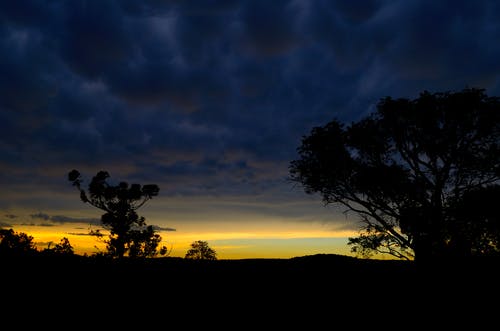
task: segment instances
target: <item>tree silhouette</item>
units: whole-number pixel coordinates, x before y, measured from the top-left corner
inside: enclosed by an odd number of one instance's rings
[[[52,243],[53,242],[49,243],[48,247],[42,251],[43,253],[47,254],[68,255],[74,255],[74,249],[70,242],[68,238],[64,237],[63,237],[58,244],[54,245],[54,247],[50,247]]]
[[[33,237],[23,232],[16,232],[12,229],[0,229],[0,255],[23,255],[30,254],[38,252],[36,248],[36,245],[33,241]]]
[[[301,184],[307,194],[320,193],[325,204],[338,204],[345,207],[345,212],[353,212],[360,216],[363,225],[358,238],[349,238],[352,252],[365,253],[388,253],[400,258],[426,260],[441,256],[478,254],[500,250],[498,243],[498,215],[487,210],[484,204],[474,206],[479,197],[488,192],[495,192],[498,203],[498,187],[500,175],[499,144],[500,134],[500,102],[498,97],[488,97],[483,89],[467,89],[458,92],[422,93],[415,100],[384,98],[377,104],[377,111],[360,120],[349,125],[334,120],[324,126],[313,128],[310,135],[303,137],[301,145],[298,149],[299,158],[290,162],[290,179]],[[462,234],[471,231],[467,237]]]
[[[187,252],[185,256],[186,259],[205,260],[217,260],[216,251],[209,247],[208,242],[200,240],[199,240],[192,243],[191,242],[191,247]]]
[[[450,202],[450,213],[455,221],[450,226],[452,227],[451,231],[454,235],[454,240],[450,242],[455,253],[461,255],[494,255],[500,253],[500,216],[497,205],[500,200],[500,185],[488,185],[490,186],[476,188],[467,192],[457,201]]]
[[[162,237],[151,226],[147,226],[144,217],[139,217],[136,211],[148,201],[159,194],[159,187],[154,184],[146,185],[134,184],[130,185],[126,182],[121,182],[117,185],[110,185],[107,181],[110,176],[107,171],[100,171],[94,176],[88,186],[87,192],[81,188],[82,179],[80,174],[76,169],[68,173],[68,178],[80,192],[80,200],[106,212],[101,217],[101,222],[104,228],[110,231],[106,246],[109,256],[121,258],[127,255],[131,257],[152,257],[158,254],[165,254],[166,250],[164,246],[158,253],[157,249]],[[99,237],[104,236],[97,230],[90,233]]]

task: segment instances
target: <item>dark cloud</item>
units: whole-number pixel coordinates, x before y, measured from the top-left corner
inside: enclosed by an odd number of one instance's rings
[[[126,63],[129,53],[133,51],[133,42],[128,39],[129,31],[119,6],[113,1],[85,1],[77,2],[68,7],[64,33],[61,39],[61,53],[68,64],[78,73],[88,78],[93,79],[103,78],[107,71]]]
[[[33,226],[33,227],[37,226],[48,227],[52,227],[56,225],[52,223],[36,223],[30,222],[32,223],[22,223],[19,225],[26,226]]]
[[[96,225],[100,225],[101,224],[100,219],[94,218],[77,218],[60,215],[55,215],[50,217],[50,221],[57,223],[84,223]]]
[[[55,226],[55,224],[45,223],[39,223],[37,224],[29,224],[32,226],[38,226],[47,227],[51,227]],[[26,223],[25,225],[27,225]]]
[[[40,212],[39,213],[33,214],[32,214],[29,216],[34,219],[38,219],[45,220],[46,221],[51,219],[51,217],[47,214]]]
[[[167,227],[164,227],[153,225],[153,229],[156,231],[176,231],[176,229]]]
[[[101,169],[106,169],[117,179],[160,184],[162,194],[215,195],[282,194],[290,189],[285,180],[288,162],[293,159],[301,137],[313,127],[335,118],[347,121],[357,120],[373,109],[379,99],[386,96],[413,97],[424,89],[433,91],[461,89],[467,86],[486,88],[489,95],[500,94],[500,33],[500,4],[496,1],[407,1],[369,0],[361,3],[345,0],[291,1],[158,1],[98,1],[46,2],[34,1],[5,1],[0,4],[0,133],[0,182],[4,188],[0,195],[3,208],[27,203],[33,210],[46,210],[67,200],[50,198],[45,192],[70,190],[65,177],[68,170],[84,168],[88,179]],[[32,218],[54,223],[97,222],[37,213]]]
[[[83,223],[95,225],[101,225],[100,219],[92,218],[77,218],[60,215],[51,216],[44,213],[40,212],[35,214],[30,215],[31,218],[36,219],[40,219],[44,221],[49,221],[52,223],[41,223],[36,225],[50,226],[54,225],[53,223],[65,224],[66,223]]]
[[[94,236],[94,235],[90,233],[78,232],[68,232],[67,234],[71,235],[80,236]]]
[[[43,119],[47,114],[47,107],[56,94],[58,86],[57,77],[61,69],[54,53],[50,52],[46,43],[45,36],[40,31],[14,26],[9,28],[0,26],[0,51],[2,55],[0,66],[2,73],[2,79],[0,79],[0,107],[5,111],[20,113],[24,118],[17,119],[24,122],[21,127],[37,125],[35,119]],[[42,116],[33,117],[33,112],[40,112]]]
[[[282,55],[292,50],[298,46],[300,35],[295,29],[295,23],[300,13],[300,7],[296,6],[290,1],[271,1],[259,0],[257,1],[248,1],[241,11],[242,41],[246,47],[260,55],[269,56],[278,55]]]

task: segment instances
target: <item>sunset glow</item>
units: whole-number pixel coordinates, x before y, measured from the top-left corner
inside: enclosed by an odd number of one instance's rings
[[[83,189],[100,170],[109,171],[111,183],[157,184],[160,192],[136,212],[158,231],[172,256],[183,257],[192,241],[207,240],[221,259],[277,257],[282,258],[320,253],[351,254],[347,238],[358,236],[361,224],[358,217],[333,204],[325,204],[320,195],[306,193],[301,185],[290,180],[290,162],[296,158],[303,136],[334,119],[351,124],[371,113],[383,97],[413,98],[423,91],[447,91],[473,87],[484,88],[489,95],[500,95],[500,5],[494,1],[263,1],[198,1],[15,1],[0,2],[0,189],[0,228],[25,232],[33,237],[41,250],[67,237],[78,254],[92,254],[104,249],[103,243],[88,235],[90,229],[99,229],[103,211],[81,201],[79,192],[67,178],[74,168],[81,173]]]

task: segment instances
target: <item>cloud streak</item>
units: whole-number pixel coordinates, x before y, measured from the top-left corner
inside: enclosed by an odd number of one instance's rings
[[[51,216],[45,213],[40,212],[35,214],[32,214],[29,216],[33,219],[39,219],[37,220],[52,222],[50,223],[42,223],[38,225],[51,226],[57,224],[79,223],[83,223],[93,225],[100,225],[101,223],[100,219],[94,218],[78,218],[70,217],[62,215],[55,215]]]

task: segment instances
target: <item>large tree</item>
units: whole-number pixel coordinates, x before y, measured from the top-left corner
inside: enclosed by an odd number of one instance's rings
[[[486,96],[485,90],[468,88],[457,92],[422,92],[416,99],[386,97],[380,100],[375,111],[359,121],[347,124],[335,119],[323,126],[313,128],[309,136],[304,136],[298,150],[299,158],[290,162],[290,180],[300,183],[308,194],[319,193],[325,204],[341,204],[346,210],[359,215],[363,225],[359,237],[349,239],[353,252],[371,253],[376,252],[388,253],[400,258],[423,260],[442,256],[483,254],[500,251],[497,211],[492,211],[493,206],[480,199],[487,195],[490,203],[499,198],[500,160],[500,98]]]
[[[68,173],[68,178],[79,191],[81,200],[105,212],[101,217],[101,223],[110,233],[106,241],[108,254],[113,257],[121,258],[125,256],[134,257],[154,257],[158,252],[157,248],[161,240],[161,236],[156,232],[152,226],[147,226],[144,217],[138,215],[137,210],[159,193],[159,187],[154,184],[145,185],[135,184],[130,185],[126,182],[121,182],[117,185],[108,184],[109,173],[105,171],[98,172],[92,179],[86,192],[82,187],[82,179],[80,174],[76,169]],[[90,233],[99,236],[103,236],[98,230]],[[166,250],[164,246],[158,253],[165,254]]]

